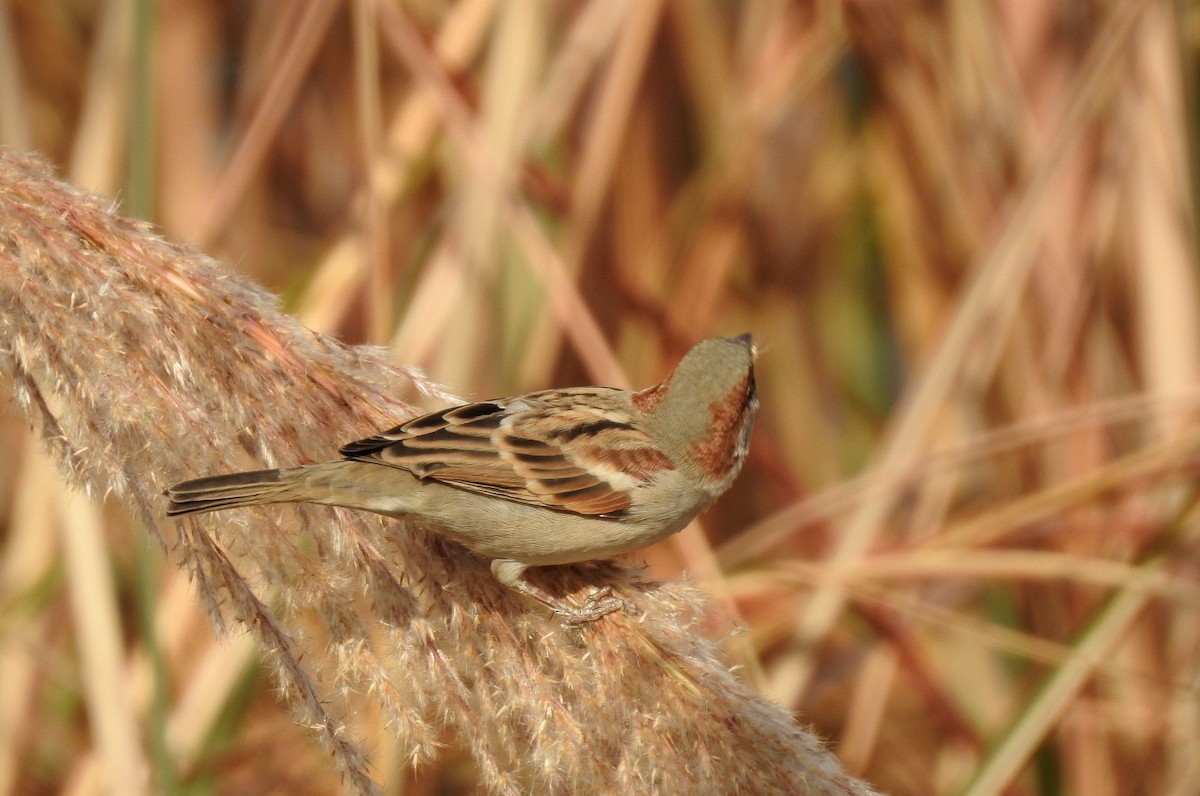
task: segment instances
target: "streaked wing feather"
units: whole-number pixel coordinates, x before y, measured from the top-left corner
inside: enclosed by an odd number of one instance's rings
[[[552,391],[511,399],[469,404],[422,416],[373,437],[346,445],[341,451],[343,456],[403,468],[420,478],[503,499],[591,516],[617,516],[631,506],[629,490],[650,480],[657,473],[673,466],[615,398],[619,391],[599,390]]]

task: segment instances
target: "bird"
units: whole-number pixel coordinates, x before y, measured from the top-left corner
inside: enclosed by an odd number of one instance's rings
[[[388,430],[341,447],[339,460],[293,467],[217,475],[177,483],[166,490],[169,517],[266,504],[296,502],[332,505],[412,520],[490,560],[491,573],[502,584],[550,609],[571,623],[585,624],[626,606],[609,588],[595,589],[582,603],[558,598],[525,579],[526,569],[609,558],[645,547],[679,531],[727,490],[744,465],[758,403],[754,366],[757,352],[751,335],[713,337],[694,344],[662,383],[636,391],[607,387],[570,387],[463,404],[415,417]]]

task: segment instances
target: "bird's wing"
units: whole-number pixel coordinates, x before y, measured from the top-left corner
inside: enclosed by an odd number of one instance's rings
[[[632,505],[632,491],[674,465],[639,423],[624,391],[605,388],[575,388],[463,405],[418,417],[380,434],[342,447],[344,457],[407,469],[416,477],[499,498],[583,515],[618,517]]]

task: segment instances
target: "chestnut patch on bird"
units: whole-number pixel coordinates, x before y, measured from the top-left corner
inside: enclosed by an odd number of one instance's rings
[[[748,374],[725,397],[711,404],[709,408],[711,418],[710,433],[695,444],[692,449],[696,460],[708,474],[717,479],[722,479],[729,474],[740,451],[740,437],[745,405],[752,376]]]
[[[659,406],[666,394],[667,390],[667,383],[664,382],[658,385],[634,392],[630,397],[631,402],[636,409],[645,414],[651,413]]]

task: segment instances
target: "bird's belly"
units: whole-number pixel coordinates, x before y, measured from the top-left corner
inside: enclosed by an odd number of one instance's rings
[[[620,518],[608,518],[580,515],[522,503],[478,495],[435,483],[423,484],[421,506],[418,512],[388,511],[382,506],[372,509],[386,513],[408,513],[435,530],[486,557],[511,559],[532,565],[565,564],[610,557],[644,547],[677,532],[695,515],[693,511],[681,517],[677,511],[667,516],[632,516]]]

